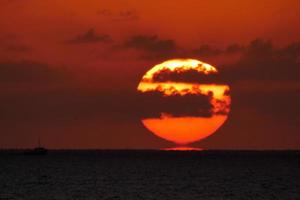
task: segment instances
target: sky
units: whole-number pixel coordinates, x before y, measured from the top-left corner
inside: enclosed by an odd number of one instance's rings
[[[143,75],[156,64],[171,58],[194,58],[215,66],[231,88],[232,105],[227,121],[214,135],[192,145],[208,149],[300,149],[299,105],[300,99],[300,2],[296,0],[243,0],[216,0],[208,1],[188,0],[182,1],[168,0],[162,1],[150,0],[116,0],[112,1],[96,0],[85,1],[81,0],[1,0],[0,6],[0,148],[23,148],[34,147],[40,137],[44,146],[57,149],[66,148],[160,148],[171,147],[175,145],[151,134],[143,125],[139,117],[140,102],[138,101],[136,89]]]

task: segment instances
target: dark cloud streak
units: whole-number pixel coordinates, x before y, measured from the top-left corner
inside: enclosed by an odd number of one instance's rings
[[[299,76],[300,72],[300,64],[299,60],[300,54],[300,47],[299,43],[295,43],[279,49],[273,47],[272,42],[258,39],[251,42],[248,46],[244,48],[243,53],[241,57],[236,63],[228,65],[222,66],[222,69],[220,71],[225,80],[227,80],[233,83],[240,80],[254,80],[259,81],[270,80],[285,81],[300,80]]]
[[[45,64],[33,61],[27,60],[22,60],[24,61],[10,62],[1,62],[0,65],[0,82],[1,84],[8,83],[19,84],[30,83],[35,83],[39,84],[44,83],[64,82],[64,81],[68,76],[67,72],[62,68],[52,68]]]
[[[118,22],[122,22],[138,20],[139,18],[139,17],[138,13],[134,10],[129,10],[113,11],[109,9],[102,9],[98,11],[97,14],[104,18],[108,19],[112,21]]]
[[[72,39],[67,41],[66,43],[69,44],[82,44],[93,43],[106,42],[110,42],[111,40],[110,36],[106,34],[96,34],[95,30],[93,29],[88,30],[88,31],[81,35],[79,35]]]
[[[133,36],[126,41],[123,45],[124,48],[130,48],[142,51],[144,52],[144,54],[141,58],[148,59],[153,59],[169,57],[173,55],[175,55],[178,50],[178,48],[175,41],[171,39],[160,39],[158,36],[154,35],[135,35],[137,36]]]

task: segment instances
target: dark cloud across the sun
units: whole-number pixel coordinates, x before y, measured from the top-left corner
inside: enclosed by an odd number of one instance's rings
[[[87,92],[82,89],[76,89],[78,86],[72,78],[72,73],[59,67],[50,66],[46,64],[33,61],[16,61],[14,62],[4,62],[0,63],[0,83],[7,93],[2,92],[1,99],[14,99],[13,102],[19,102],[20,110],[25,109],[39,109],[38,104],[34,104],[29,99],[33,98],[42,104],[48,102],[56,102],[58,112],[62,115],[74,112],[78,109],[87,114],[76,117],[92,116],[108,116],[125,119],[126,117],[133,118],[138,115],[139,105],[144,105],[134,93],[132,88],[121,92],[117,88],[112,91],[91,91]],[[247,81],[261,83],[258,81],[281,81],[282,85],[285,82],[296,81],[295,84],[299,84],[299,58],[300,54],[299,47],[299,43],[294,43],[279,49],[273,47],[269,41],[257,40],[250,43],[243,51],[245,52],[239,61],[229,66],[221,66],[219,69],[221,77],[228,81],[226,83],[230,84],[233,98],[233,107],[250,106],[266,113],[274,113],[274,117],[281,113],[288,116],[288,110],[298,110],[299,91],[297,89],[292,92],[289,90],[276,93],[276,88],[272,89],[272,84],[265,90],[275,91],[276,95],[271,95],[267,92],[260,92],[262,87],[258,83],[257,90],[250,91],[238,89],[240,84],[239,81]],[[204,77],[192,71],[188,72],[184,76],[165,72],[157,76],[156,79],[163,80],[183,80],[192,82]],[[55,85],[55,89],[47,94],[48,90],[45,87],[45,92],[37,93],[35,88],[40,88],[51,85]],[[0,104],[9,113],[17,112],[15,107],[8,104]],[[55,110],[47,109],[44,113],[44,117]],[[22,90],[20,93],[12,95],[9,91]],[[200,80],[206,82],[217,82],[213,76],[211,80]],[[149,109],[156,109],[150,102],[148,105]],[[115,79],[111,79],[111,83],[115,81]],[[63,114],[65,109],[73,112],[67,111]],[[27,98],[29,101],[22,101]],[[267,104],[267,102],[272,102],[272,104]],[[270,108],[274,106],[274,110]]]
[[[218,52],[223,54],[232,53],[239,53],[240,57],[235,63],[218,66],[219,73],[208,76],[203,75],[194,70],[172,72],[167,69],[154,74],[154,82],[175,81],[173,82],[216,83],[221,83],[230,84],[233,102],[233,110],[238,109],[250,108],[275,118],[284,118],[285,120],[291,117],[290,121],[299,121],[300,119],[298,115],[300,95],[300,44],[297,42],[281,47],[274,47],[271,41],[258,39],[252,41],[247,45],[241,45],[233,44]]]
[[[193,94],[182,96],[178,94],[174,94],[166,97],[160,92],[151,91],[144,93],[139,93],[129,90],[125,91],[117,89],[109,91],[100,91],[96,89],[92,90],[83,87],[78,84],[70,71],[34,61],[21,61],[17,62],[6,62],[0,63],[0,81],[2,91],[0,102],[0,119],[7,121],[11,120],[17,122],[25,121],[32,122],[44,122],[49,121],[56,122],[97,119],[112,120],[124,120],[126,121],[137,120],[141,117],[160,117],[161,112],[174,116],[195,116],[210,117],[212,114],[211,94],[206,95],[202,94]]]
[[[211,95],[197,94],[187,94],[183,96],[179,94],[175,94],[168,96],[164,96],[162,92],[158,91],[150,91],[141,93],[140,92],[138,104],[139,108],[139,114],[141,118],[160,118],[162,113],[174,117],[212,117],[213,113],[213,106],[211,102],[212,97]]]
[[[226,84],[226,81],[221,79],[222,78],[219,73],[205,74],[194,69],[190,69],[182,71],[172,71],[168,69],[163,69],[153,74],[153,82],[166,82],[170,81],[173,82],[192,83],[211,84]]]
[[[123,91],[117,87],[109,90],[86,89],[76,82],[70,71],[43,63],[26,60],[20,61],[8,61],[0,63],[0,76],[1,92],[0,97],[0,119],[5,123],[1,130],[7,130],[11,127],[17,127],[21,124],[27,124],[35,128],[37,123],[46,124],[43,128],[47,129],[58,124],[64,126],[97,119],[101,121],[129,122],[136,123],[140,117],[152,116],[157,117],[162,111],[177,116],[211,116],[211,106],[207,100],[208,96],[192,97],[187,100],[175,95],[169,98],[164,98],[159,94],[151,92],[142,96],[136,93],[134,87]],[[300,123],[299,112],[300,92],[294,84],[299,84],[299,68],[300,46],[298,42],[279,48],[274,47],[270,41],[260,40],[255,40],[242,48],[233,47],[241,56],[238,61],[230,65],[218,66],[220,78],[225,79],[230,86],[233,104],[229,122],[243,120],[235,114],[247,109],[255,111],[260,115],[266,116],[279,123],[289,125],[291,133],[285,133],[296,139],[300,137],[295,132],[295,125]],[[174,79],[181,80],[183,76],[186,81],[192,82],[198,80],[198,75],[191,71],[181,77],[166,72],[155,78],[161,80]],[[292,82],[292,88],[283,88],[277,92],[277,87],[272,86],[273,82],[283,84]],[[255,83],[251,91],[240,87],[241,82],[249,81],[249,87]],[[203,105],[205,109],[200,110],[192,109],[195,102],[199,105]],[[110,80],[106,79],[105,84],[111,84],[117,80],[113,76]],[[242,131],[247,127],[235,124],[234,127]],[[175,102],[180,102],[181,107],[175,107]],[[146,53],[159,47],[151,47]],[[264,85],[264,81],[270,81],[268,85]],[[261,134],[258,127],[258,134]],[[99,83],[104,84],[99,79]],[[213,77],[212,81],[216,81]]]

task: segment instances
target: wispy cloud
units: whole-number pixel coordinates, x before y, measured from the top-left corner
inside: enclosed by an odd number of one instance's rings
[[[111,37],[109,35],[105,34],[97,34],[94,29],[91,29],[86,32],[75,37],[74,38],[67,41],[65,42],[68,44],[79,44],[94,43],[105,42],[109,42],[111,41]]]
[[[109,19],[107,20],[117,21],[121,21],[119,22],[126,21],[134,21],[139,19],[139,15],[138,14],[135,10],[131,10],[129,9],[117,11],[113,11],[109,9],[102,9],[98,11],[97,14],[104,18]]]

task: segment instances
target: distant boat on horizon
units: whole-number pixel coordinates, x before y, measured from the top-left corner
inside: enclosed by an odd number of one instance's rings
[[[45,148],[41,146],[40,139],[38,141],[38,146],[33,149],[30,150],[25,152],[25,155],[46,155],[48,153],[48,149]]]

